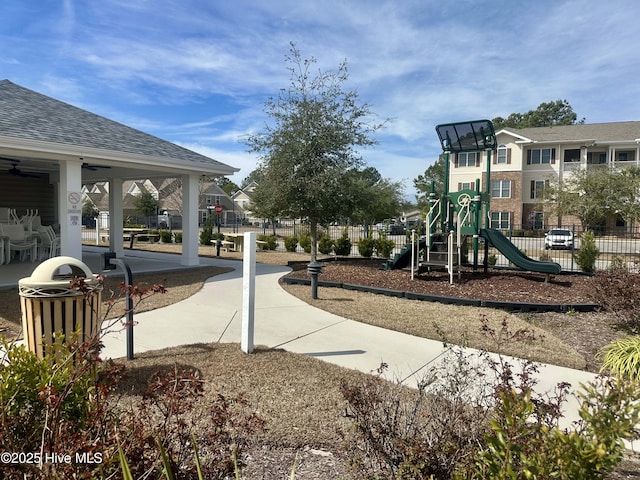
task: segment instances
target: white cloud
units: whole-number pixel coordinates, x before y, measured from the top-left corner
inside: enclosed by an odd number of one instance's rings
[[[434,128],[437,123],[508,115],[536,108],[539,103],[566,98],[579,116],[590,122],[639,119],[640,103],[638,41],[632,20],[640,15],[640,3],[623,0],[588,2],[545,0],[530,2],[412,0],[403,1],[331,0],[320,2],[242,0],[238,2],[213,2],[202,0],[165,0],[160,3],[150,0],[106,0],[99,2],[62,1],[62,5],[19,2],[0,6],[5,21],[0,27],[0,60],[5,76],[61,99],[185,145],[243,169],[242,177],[255,168],[255,158],[243,152],[240,136],[261,130],[265,118],[262,106],[269,96],[290,84],[284,59],[293,40],[305,58],[315,57],[321,70],[333,70],[346,58],[350,75],[346,88],[355,89],[381,118],[394,118],[378,136],[381,144],[363,156],[389,178],[408,179],[406,189],[440,152]]]

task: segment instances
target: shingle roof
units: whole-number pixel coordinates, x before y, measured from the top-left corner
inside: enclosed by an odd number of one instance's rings
[[[598,142],[626,142],[633,143],[640,138],[640,121],[629,121],[627,122],[621,122],[601,123],[543,127],[517,129],[506,127],[504,130],[512,132],[537,142],[556,142],[590,140],[594,140]]]
[[[122,153],[149,156],[160,162],[164,157],[168,161],[187,164],[190,162],[204,164],[210,167],[218,167],[223,171],[230,173],[239,170],[218,161],[159,138],[15,84],[8,80],[0,80],[0,135],[14,138],[101,149]]]

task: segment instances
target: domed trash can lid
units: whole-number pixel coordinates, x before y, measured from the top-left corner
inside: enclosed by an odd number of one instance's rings
[[[70,288],[70,283],[73,278],[84,278],[85,284],[91,289],[101,288],[97,275],[94,275],[86,264],[76,258],[67,256],[59,256],[47,260],[36,267],[30,276],[19,280],[19,292],[21,296],[76,296],[82,293]]]

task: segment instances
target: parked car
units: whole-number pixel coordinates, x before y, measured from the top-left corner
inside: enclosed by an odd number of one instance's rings
[[[545,233],[544,243],[545,249],[552,249],[556,248],[561,249],[574,249],[574,236],[572,231],[565,229],[551,229],[549,232]]]
[[[404,225],[400,224],[390,224],[388,228],[387,234],[390,235],[405,235],[406,233],[406,228]]]

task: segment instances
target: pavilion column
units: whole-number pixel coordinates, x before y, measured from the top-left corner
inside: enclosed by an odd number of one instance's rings
[[[110,251],[115,252],[117,257],[124,257],[123,234],[123,180],[119,178],[113,178],[109,180],[109,225]]]
[[[60,186],[58,192],[59,218],[60,226],[60,241],[61,243],[60,254],[64,256],[69,256],[82,260],[82,195],[81,191],[82,185],[82,162],[78,160],[67,160],[60,163]]]
[[[182,197],[183,201],[182,210],[182,226],[183,228],[181,264],[187,266],[199,265],[198,251],[199,239],[198,216],[199,194],[199,175],[182,175]]]

